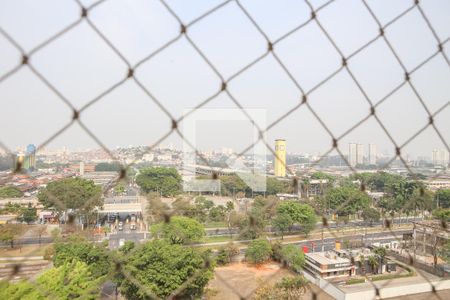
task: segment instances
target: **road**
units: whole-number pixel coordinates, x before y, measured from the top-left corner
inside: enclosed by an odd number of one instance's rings
[[[394,232],[397,237],[390,233],[382,232],[371,233],[367,233],[364,240],[364,234],[349,235],[343,236],[342,235],[342,239],[349,240],[354,240],[365,241],[367,245],[371,244],[375,242],[381,242],[379,243],[394,241],[398,239],[402,240],[402,235],[405,233],[411,233],[413,230],[400,230]],[[292,243],[301,247],[306,246],[313,252],[322,251],[322,239],[315,239],[304,241],[296,242]],[[324,250],[325,251],[331,250],[335,248],[335,243],[337,239],[334,237],[329,238],[324,238],[323,242]],[[314,244],[314,250],[312,245]]]
[[[120,247],[120,240],[127,241],[131,241],[137,244],[144,240],[146,236],[145,232],[141,232],[134,230],[130,230],[130,228],[129,224],[124,224],[124,226],[123,231],[119,231],[114,233],[109,234],[109,248],[112,249],[116,249]]]
[[[317,223],[316,229],[321,229],[322,227],[331,229],[342,228],[352,228],[359,227],[362,229],[366,227],[370,228],[370,227],[381,226],[383,223],[383,221],[373,222],[371,226],[366,222],[361,220],[356,221],[352,221],[346,224],[338,224],[334,222],[330,222],[327,227],[323,226],[322,222]],[[228,228],[223,227],[219,228],[209,228],[205,229],[207,236],[215,236],[226,235],[230,234]],[[394,225],[402,224],[406,224],[410,223],[414,221],[419,221],[423,218],[419,217],[414,218],[412,217],[407,219],[403,218],[399,220],[398,218],[393,221]],[[239,228],[231,228],[232,234],[236,234],[239,232]],[[266,227],[266,232],[275,232],[270,225]],[[300,226],[293,226],[292,231],[300,231]]]

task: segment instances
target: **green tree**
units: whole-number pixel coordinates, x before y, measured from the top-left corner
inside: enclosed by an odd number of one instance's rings
[[[442,209],[435,209],[432,213],[433,218],[436,219],[443,221],[450,222],[450,209],[444,209],[440,208]]]
[[[282,239],[283,239],[284,233],[291,230],[291,228],[294,224],[294,222],[290,214],[286,213],[278,213],[272,220],[272,225],[275,230],[280,233]]]
[[[217,205],[219,206],[215,206],[210,209],[209,212],[208,218],[212,221],[216,221],[216,222],[225,220],[226,210],[225,206],[221,205]]]
[[[150,192],[147,196],[148,205],[147,208],[148,221],[152,224],[157,223],[163,221],[165,216],[169,215],[169,208],[167,204],[162,202],[162,201],[159,195],[155,192]]]
[[[100,163],[95,166],[95,171],[98,172],[119,172],[121,169],[121,165],[117,162],[110,163],[102,162],[104,163]]]
[[[367,207],[363,209],[362,214],[362,219],[363,217],[364,221],[369,222],[370,226],[374,225],[373,224],[373,222],[378,222],[380,219],[380,214],[378,210],[374,208],[368,207]]]
[[[126,191],[125,184],[122,182],[118,183],[114,188],[114,192],[117,194],[122,194]]]
[[[249,244],[247,249],[245,253],[245,257],[247,261],[254,264],[258,264],[262,263],[266,261],[271,257],[272,253],[272,248],[270,244],[267,240],[262,239],[258,239],[253,241]]]
[[[252,191],[249,188],[242,179],[238,176],[234,174],[230,175],[220,176],[219,179],[221,183],[222,194],[235,197],[237,193],[242,192],[247,194],[248,193]]]
[[[438,206],[438,207],[445,208],[450,208],[450,189],[439,189],[435,194],[435,201]]]
[[[62,265],[56,268],[53,268],[47,271],[37,279],[38,289],[45,291],[45,294],[51,296],[48,298],[67,299],[98,299],[101,285],[105,277],[97,277],[91,273],[91,268],[85,263],[75,260],[71,262],[66,262]]]
[[[22,281],[15,283],[4,281],[0,281],[0,299],[17,300],[34,300],[57,299],[98,299],[100,288],[104,278],[95,278],[91,273],[87,265],[77,260],[72,262],[67,262],[63,265],[57,268],[52,268],[41,275],[37,278],[36,282],[32,283],[27,281]]]
[[[226,245],[221,247],[218,252],[216,258],[217,263],[221,265],[224,265],[232,262],[233,258],[239,254],[239,248],[231,242]]]
[[[303,251],[298,248],[299,247],[294,245],[290,244],[292,245],[286,245],[282,246],[281,251],[281,261],[290,268],[294,271],[298,273],[302,270],[305,263],[305,257]]]
[[[266,194],[269,195],[275,195],[281,193],[287,193],[291,192],[289,182],[285,181],[281,181],[276,178],[271,177],[267,177],[266,180]]]
[[[0,199],[3,198],[18,198],[23,196],[23,194],[17,187],[11,186],[3,186],[1,187],[0,188]]]
[[[225,208],[226,218],[227,226],[230,236],[231,239],[232,237],[232,229],[233,225],[235,225],[232,221],[232,215],[236,213],[234,209],[234,203],[231,201],[227,201]]]
[[[441,246],[438,252],[439,257],[441,257],[445,262],[450,263],[450,240],[447,240],[447,242]]]
[[[371,267],[373,275],[378,273],[378,268],[379,262],[377,256],[373,255],[372,255],[368,257],[368,263]]]
[[[434,196],[431,191],[427,190],[422,187],[423,188],[416,188],[413,192],[411,196],[407,199],[405,207],[405,210],[414,212],[414,216],[417,216],[417,212],[419,209],[422,213],[422,215],[424,215],[424,211],[430,211],[434,208],[433,197]]]
[[[170,244],[162,240],[154,240],[139,246],[130,252],[129,256],[125,259],[121,265],[117,279],[120,292],[128,299],[140,300],[159,298],[167,298],[173,294],[182,285],[186,284],[176,295],[176,299],[195,299],[200,298],[204,288],[213,275],[212,271],[214,266],[210,261],[209,255],[200,253],[197,249],[183,247],[182,245]]]
[[[245,239],[255,239],[259,237],[263,234],[265,229],[266,223],[263,210],[258,208],[253,208],[249,213],[242,218],[240,218],[239,227],[239,232],[240,238]]]
[[[8,202],[4,207],[0,209],[0,213],[3,214],[12,214],[19,215],[22,213],[22,209],[23,209],[21,205],[17,203],[12,204],[11,202]]]
[[[103,205],[103,200],[101,196],[102,192],[100,186],[95,185],[93,181],[77,177],[75,178],[67,178],[51,182],[47,184],[46,188],[40,190],[38,194],[38,199],[46,208],[51,207],[55,208],[60,213],[61,213],[69,209],[73,210],[77,215],[89,212],[95,207]]]
[[[160,237],[164,239],[173,244],[188,244],[198,242],[204,237],[205,233],[204,226],[194,219],[182,216],[173,216],[169,222],[162,222],[151,226],[151,230],[152,236],[156,237]]]
[[[57,241],[54,245],[53,263],[57,267],[61,266],[68,262],[76,261],[80,261],[87,264],[93,276],[100,277],[107,274],[111,269],[111,265],[108,250],[105,245],[89,242],[84,238],[76,235],[72,235],[66,239]]]
[[[280,202],[277,208],[277,214],[288,214],[291,218],[293,222],[301,226],[301,231],[307,234],[312,231],[315,227],[317,220],[314,210],[310,205],[306,204],[301,204],[295,201],[284,201]]]
[[[131,250],[135,248],[135,243],[132,241],[125,241],[124,245],[119,248],[119,251],[122,253],[127,254],[131,252]]]
[[[369,196],[364,192],[353,186],[344,186],[330,189],[325,196],[324,200],[326,205],[333,210],[335,210],[339,216],[347,216],[356,213],[364,208],[368,207],[370,200]]]
[[[16,283],[11,282],[7,281],[0,281],[0,299],[17,300],[44,300],[48,298],[39,291],[36,288],[31,282],[25,281],[20,281]]]
[[[176,169],[172,168],[160,167],[154,167],[150,168],[141,169],[139,173],[136,178],[136,182],[141,188],[145,192],[156,192],[160,193],[165,197],[178,195],[181,191],[181,185],[182,181],[181,177]]]
[[[36,208],[32,207],[31,203],[30,202],[26,208],[22,210],[22,215],[20,216],[20,220],[27,223],[28,224],[35,221],[38,217]]]
[[[21,224],[3,224],[5,225],[0,225],[0,241],[2,241],[6,243],[10,243],[11,248],[14,248],[14,242],[18,237],[24,233],[25,229],[25,227]]]

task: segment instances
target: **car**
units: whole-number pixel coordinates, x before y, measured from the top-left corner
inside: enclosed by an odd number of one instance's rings
[[[119,247],[122,247],[125,243],[125,239],[120,239],[119,242]]]

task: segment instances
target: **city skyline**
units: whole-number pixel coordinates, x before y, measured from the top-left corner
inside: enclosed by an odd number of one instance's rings
[[[447,165],[450,161],[450,152],[445,149],[434,149],[429,153],[425,153],[414,156],[408,153],[404,153],[403,157],[408,160],[425,160],[433,163],[437,165],[442,164]],[[359,163],[364,164],[369,165],[373,164],[374,158],[370,155],[374,155],[375,159],[382,158],[389,158],[393,157],[394,153],[380,153],[376,144],[371,143],[367,144],[367,149],[363,143],[352,142],[347,145],[349,146],[352,144],[362,147],[362,157],[359,157]],[[36,155],[62,153],[80,153],[94,151],[103,151],[101,147],[95,148],[82,148],[72,149],[64,146],[60,148],[49,148],[45,147],[36,152]],[[237,154],[240,152],[228,147],[217,147],[219,148],[197,149],[202,153],[214,153],[228,155]],[[313,157],[317,157],[318,160],[323,154],[316,152],[296,152],[290,151],[289,147],[286,147],[286,155]],[[152,151],[159,149],[171,150],[179,152],[183,152],[182,148],[175,147],[173,143],[159,145],[153,148]],[[108,149],[114,151],[120,149],[148,147],[145,145],[128,145],[123,147],[118,146],[113,149]],[[14,148],[12,153],[14,154],[26,153],[26,146]],[[342,151],[344,158],[348,159],[350,166],[356,166],[356,164],[352,164],[349,156],[351,151]],[[327,156],[341,156],[337,153],[331,153]],[[374,147],[374,154],[370,154],[371,147]],[[6,153],[0,150],[0,155],[5,155]],[[267,155],[272,156],[273,154],[268,151]],[[440,156],[437,158],[433,159],[435,154]],[[439,160],[442,162],[435,163],[435,160]],[[275,151],[275,147],[271,147],[271,150]]]
[[[339,137],[370,113],[370,105],[347,73],[342,72],[308,95],[308,102],[323,123],[304,105],[284,118],[285,113],[298,105],[302,95],[274,58],[270,54],[227,85],[230,93],[244,108],[266,108],[268,122],[267,143],[281,136],[290,141],[290,152],[325,153],[332,148],[333,138],[322,125],[327,127],[334,137]],[[127,67],[84,22],[82,24],[35,54],[30,61],[77,110],[127,72]],[[114,149],[116,145],[153,145],[171,129],[171,118],[132,81],[128,81],[92,105],[80,115],[80,120],[107,148]],[[69,123],[74,112],[28,69],[23,68],[0,85],[1,106],[3,113],[0,126],[9,129],[2,132],[0,140],[10,150],[31,140],[38,146]],[[221,81],[183,37],[135,71],[136,76],[174,118],[180,117],[184,109],[194,107],[221,87]],[[127,2],[108,1],[90,14],[91,19],[132,64],[180,32],[176,22],[158,2]],[[266,42],[233,2],[189,29],[189,34],[209,59],[226,78],[267,50]],[[308,90],[341,66],[342,60],[316,25],[310,24],[276,45],[274,51],[303,89]],[[0,15],[0,26],[28,51],[79,15],[77,4],[62,0],[56,4],[30,2],[25,10],[18,1],[5,3]],[[349,60],[348,64],[370,101],[375,104],[405,78],[404,73],[385,43],[380,39]],[[351,2],[344,8],[333,3],[320,12],[319,17],[344,55],[348,55],[378,34],[377,25],[360,2]],[[398,145],[402,145],[428,124],[429,116],[413,90],[405,84],[376,108],[377,116]],[[385,31],[409,71],[434,52],[437,46],[429,29],[417,11],[412,11]],[[255,4],[249,1],[241,1],[273,41],[310,17],[310,9],[300,2]],[[431,113],[436,112],[448,102],[450,72],[440,54],[411,75],[411,82]],[[348,142],[356,140],[363,144],[377,144],[379,153],[395,153],[395,146],[378,122],[372,116],[338,140],[339,151],[346,152]],[[48,148],[97,148],[98,144],[76,122],[48,144]],[[427,127],[402,150],[416,157],[446,147],[433,128]],[[431,19],[439,37],[445,40],[450,34],[446,13],[450,8],[449,1],[424,1],[423,8]],[[214,6],[213,2],[197,2],[190,5],[180,2],[170,3],[184,21],[188,22]],[[410,5],[407,1],[383,5],[381,1],[367,1],[384,24]],[[6,72],[22,57],[6,39],[0,37],[0,75]],[[449,105],[433,119],[447,145],[450,138],[450,129],[446,124],[450,116]],[[225,93],[221,93],[206,104],[205,108],[236,108],[236,103]],[[231,126],[227,133],[239,140],[240,148],[247,146],[238,129]],[[174,132],[163,141],[181,147],[182,138]],[[278,22],[270,15],[283,16],[283,22]],[[320,6],[320,1],[312,1],[315,7]],[[27,107],[18,113],[17,107]],[[58,8],[58,15],[50,13]]]

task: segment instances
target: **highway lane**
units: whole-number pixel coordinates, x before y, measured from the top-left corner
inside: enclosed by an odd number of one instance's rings
[[[342,228],[352,228],[359,227],[362,229],[367,227],[368,228],[379,226],[383,225],[383,221],[373,222],[371,226],[367,222],[358,220],[359,221],[352,221],[346,224],[337,224],[334,222],[330,222],[327,226],[323,226],[322,222],[316,224],[316,229],[321,229],[322,227],[331,229]],[[229,235],[230,231],[226,228],[223,227],[219,228],[206,228],[205,230],[207,236],[212,236]],[[422,220],[421,216],[416,218],[410,218],[396,219],[393,221],[393,225],[406,224],[410,223],[414,221],[418,221]],[[292,227],[292,232],[300,231],[301,227],[296,225]],[[239,231],[239,228],[231,228],[231,233],[236,235]],[[266,232],[275,232],[275,230],[270,226],[266,226]]]
[[[149,235],[144,232],[137,231],[135,230],[131,230],[129,224],[124,224],[124,227],[122,231],[118,231],[110,234],[109,237],[109,248],[112,249],[116,249],[120,247],[120,241],[122,240],[123,242],[127,241],[131,241],[137,244],[144,240]]]

